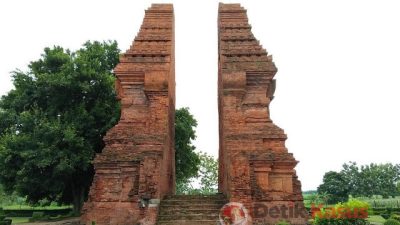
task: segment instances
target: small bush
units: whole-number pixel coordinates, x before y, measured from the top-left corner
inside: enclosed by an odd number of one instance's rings
[[[333,208],[322,209],[319,211],[315,212],[314,224],[317,225],[359,225],[366,225],[370,223],[366,219],[368,216],[368,212],[370,208],[369,203],[354,199],[352,199],[345,203],[340,203],[336,204]]]
[[[370,211],[371,213],[372,209],[369,204],[368,202],[363,201],[355,199],[350,199],[348,202],[344,203],[339,203],[335,205],[335,208],[344,208],[349,209],[354,212],[355,209],[362,209],[369,213]]]
[[[45,212],[33,212],[32,215],[32,219],[39,219],[43,218],[45,214],[43,213]]]
[[[11,225],[12,224],[12,220],[10,219],[5,219],[2,221],[0,221],[0,225]]]
[[[6,217],[5,212],[4,214],[3,208],[0,208],[0,221],[3,221]]]
[[[400,222],[400,215],[394,214],[392,214],[390,218],[390,219],[394,219]]]
[[[282,220],[277,223],[275,224],[278,225],[290,225],[290,223],[284,220]]]
[[[384,213],[380,215],[385,219],[389,219],[390,218],[390,214],[386,213]]]
[[[363,219],[357,219],[339,218],[317,218],[314,220],[314,224],[317,225],[368,225],[369,223],[367,220]]]
[[[29,222],[43,221],[47,221],[50,220],[50,216],[49,215],[45,215],[45,213],[40,211],[38,212],[34,212],[33,211],[32,216],[33,217],[29,218]]]
[[[385,221],[384,225],[400,225],[400,222],[394,219],[389,219]]]
[[[11,225],[12,221],[11,219],[6,219],[6,215],[3,209],[3,208],[0,207],[0,225]]]

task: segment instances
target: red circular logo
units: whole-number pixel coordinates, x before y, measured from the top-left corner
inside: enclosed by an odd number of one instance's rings
[[[247,209],[240,203],[232,202],[223,206],[220,211],[219,216],[220,224],[223,225],[248,225],[249,223],[249,217]]]

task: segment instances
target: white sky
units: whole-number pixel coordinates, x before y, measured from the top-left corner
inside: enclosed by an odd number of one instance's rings
[[[330,170],[339,170],[343,163],[350,160],[363,164],[372,162],[381,163],[387,162],[400,163],[399,157],[400,109],[399,105],[400,85],[400,2],[396,0],[337,0],[333,1],[313,0],[268,0],[238,1],[246,8],[255,35],[273,57],[279,71],[276,76],[278,84],[274,100],[271,105],[271,118],[288,133],[287,147],[300,162],[297,169],[304,190],[314,189],[321,183],[323,174]],[[38,59],[44,47],[57,45],[76,50],[87,40],[117,40],[123,52],[129,47],[142,22],[144,11],[153,1],[118,1],[24,0],[1,0],[0,5],[0,94],[6,94],[12,87],[9,72],[17,68],[26,70],[28,62]],[[207,0],[197,1],[174,1],[176,28],[176,63],[177,107],[189,106],[199,123],[196,143],[197,149],[217,155],[218,149],[217,72],[217,19],[218,1]],[[172,2],[161,0],[157,2]]]

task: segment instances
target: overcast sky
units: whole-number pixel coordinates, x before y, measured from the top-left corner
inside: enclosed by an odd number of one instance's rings
[[[400,2],[396,0],[336,0],[332,1],[314,0],[268,0],[242,1],[224,1],[239,2],[246,8],[255,36],[273,57],[278,68],[275,98],[271,105],[271,116],[275,123],[284,129],[288,135],[287,147],[300,162],[296,168],[304,190],[315,189],[321,182],[324,173],[330,170],[339,170],[344,162],[353,161],[363,164],[372,162],[381,163],[390,162],[399,164],[400,138],[400,87]],[[9,72],[18,68],[26,71],[28,62],[39,58],[45,47],[57,45],[76,50],[87,40],[117,40],[123,52],[129,47],[141,24],[145,10],[153,1],[117,1],[25,0],[1,0],[0,5],[0,96],[13,88]],[[197,1],[159,1],[154,2],[173,2],[175,10],[176,40],[176,63],[177,107],[189,106],[199,124],[197,131],[198,137],[195,143],[198,149],[217,156],[218,152],[217,65],[217,19],[218,1],[207,0]]]

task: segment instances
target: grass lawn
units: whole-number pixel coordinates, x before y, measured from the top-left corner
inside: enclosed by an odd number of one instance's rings
[[[386,220],[382,217],[378,215],[371,215],[368,217],[368,221],[377,223],[378,224],[383,224],[385,221]]]
[[[31,210],[35,209],[38,210],[49,209],[47,210],[56,209],[63,209],[72,208],[72,206],[49,206],[41,207],[39,206],[35,207],[27,205],[7,205],[9,206],[4,206],[1,208],[6,209],[11,209],[9,210],[16,209],[14,210],[23,209]]]
[[[11,220],[12,218],[12,224],[23,223],[27,223],[30,217],[10,217]]]

